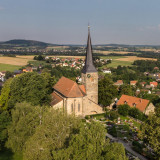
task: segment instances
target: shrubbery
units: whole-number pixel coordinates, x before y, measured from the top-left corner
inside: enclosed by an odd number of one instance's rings
[[[123,116],[128,116],[128,115],[136,119],[138,119],[142,121],[144,121],[146,118],[147,117],[143,114],[145,113],[143,113],[139,110],[137,108],[129,107],[129,105],[125,104],[123,105],[118,106],[118,113]]]

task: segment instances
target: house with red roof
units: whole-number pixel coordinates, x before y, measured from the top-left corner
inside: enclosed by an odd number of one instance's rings
[[[130,81],[130,85],[135,86],[138,81]]]
[[[150,82],[150,86],[153,88],[156,88],[158,85],[158,83],[156,82]]]
[[[154,106],[149,100],[135,97],[126,95],[122,95],[120,99],[118,100],[117,105],[117,106],[127,104],[131,107],[134,107],[138,109],[142,112],[147,115],[149,115],[150,112],[153,112],[154,113],[155,108]]]
[[[116,80],[118,81],[114,83],[114,85],[119,86],[123,85],[123,80]]]

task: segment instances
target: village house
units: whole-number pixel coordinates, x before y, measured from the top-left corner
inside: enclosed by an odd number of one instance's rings
[[[143,88],[146,84],[146,82],[142,82],[140,83]]]
[[[23,68],[23,72],[33,72],[33,71],[32,67],[28,67],[24,69]]]
[[[124,85],[123,80],[116,80],[118,81],[114,83],[114,85],[119,86],[123,85],[123,83]]]
[[[0,79],[3,83],[5,80],[5,76],[6,72],[5,71],[1,71],[0,74]]]
[[[62,77],[53,87],[54,91],[52,94],[52,100],[51,105],[53,108],[57,108],[62,110],[68,114],[73,114],[77,116],[81,116],[83,117],[87,115],[90,115],[100,113],[104,113],[102,107],[98,105],[98,73],[94,65],[93,66],[92,49],[90,33],[90,30],[88,30],[88,35],[87,48],[86,55],[85,64],[81,72],[82,85],[79,85],[75,82],[65,77]]]
[[[111,74],[111,70],[109,69],[103,69],[102,72],[107,74]]]
[[[122,95],[118,102],[117,103],[117,107],[120,105],[128,104],[130,107],[134,107],[138,109],[146,115],[150,115],[148,114],[152,112],[153,114],[155,109],[155,108],[153,104],[148,100],[135,97],[126,95]]]
[[[150,82],[150,86],[153,88],[156,88],[158,85],[158,83],[156,82]]]
[[[154,70],[159,70],[159,68],[158,67],[154,67]]]
[[[135,86],[137,82],[138,81],[130,81],[130,85]]]

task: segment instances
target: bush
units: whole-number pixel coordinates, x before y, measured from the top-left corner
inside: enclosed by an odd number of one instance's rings
[[[111,111],[110,114],[109,118],[110,120],[114,120],[118,118],[119,116],[118,112],[114,111]]]
[[[136,108],[130,108],[129,113],[130,116],[136,119],[143,120],[145,120],[146,117],[145,116],[141,111]]]
[[[130,105],[125,104],[123,105],[118,106],[118,112],[120,115],[127,116],[129,112],[130,107],[128,106]]]

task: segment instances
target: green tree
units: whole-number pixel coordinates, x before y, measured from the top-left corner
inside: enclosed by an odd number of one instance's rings
[[[141,138],[143,138],[147,143],[148,141],[148,143],[155,152],[156,154],[156,158],[157,160],[160,156],[160,114],[150,114],[148,118],[144,124],[142,126],[142,132],[140,134]]]
[[[118,108],[118,112],[120,115],[127,116],[129,112],[130,106],[126,104],[122,105],[119,105]]]
[[[42,124],[36,130],[35,134],[28,140],[24,149],[24,160],[36,160],[34,159],[45,160],[43,159],[52,160],[53,158],[53,151],[56,150],[63,148],[66,144],[67,146],[67,141],[71,133],[77,133],[78,131],[79,125],[81,125],[80,120],[62,113],[61,111],[51,109],[48,113],[47,111],[43,117],[42,122]]]
[[[128,159],[125,154],[125,149],[123,145],[124,144],[116,143],[106,143],[104,149],[104,160],[126,160]]]
[[[129,111],[129,115],[132,117],[143,121],[144,119],[145,121],[146,117],[139,109],[132,107],[134,108],[130,108]]]
[[[49,104],[50,100],[50,95],[52,91],[52,84],[54,84],[54,80],[50,75],[49,73],[42,73],[42,75],[37,74],[39,73],[31,72],[27,72],[29,73],[24,73],[12,79],[7,80],[2,90],[0,98],[0,105],[1,109],[5,110],[9,110],[12,109],[17,102],[19,103],[24,101],[29,102],[33,105],[38,105]]]
[[[112,101],[117,95],[117,87],[113,85],[113,83],[109,77],[105,76],[103,80],[102,78],[99,82],[98,87],[98,97],[99,103],[103,105],[104,106],[110,105]]]
[[[0,100],[0,111],[5,110],[6,110],[8,106],[8,102],[10,98],[10,94],[11,86],[12,78],[11,78],[7,80],[4,85],[1,91]]]
[[[13,75],[13,73],[9,71],[6,71],[5,75],[5,79],[8,79],[12,77]]]
[[[33,106],[31,104],[24,102],[22,103],[20,103],[16,104],[15,109],[12,110],[12,121],[10,125],[8,127],[8,136],[7,147],[11,148],[13,152],[18,152],[23,150],[23,146],[24,146],[28,138],[32,136],[35,132],[36,128],[42,123],[42,118],[45,107]]]
[[[109,119],[112,120],[116,120],[119,116],[118,112],[114,111],[111,111],[109,115]]]
[[[11,118],[8,112],[7,111],[3,111],[0,115],[0,151],[4,146],[4,145],[8,137],[8,133],[7,128],[11,121]]]
[[[125,85],[121,85],[119,89],[119,91],[120,95],[125,94],[126,95],[130,95],[130,96],[134,95],[134,92],[132,86],[131,86],[127,84],[123,84]]]
[[[45,114],[43,118],[42,124],[37,128],[35,133],[27,142],[24,149],[24,157],[23,155],[24,160],[33,160],[37,159],[42,160],[46,159],[49,160],[53,160],[51,159],[57,160],[61,159],[66,160],[70,159],[73,160],[80,160],[82,159],[95,160],[99,159],[104,160],[104,159],[111,160],[117,160],[119,156],[121,160],[126,160],[125,152],[124,147],[120,144],[110,144],[108,139],[106,142],[105,137],[106,131],[103,125],[97,122],[92,121],[91,123],[83,123],[80,119],[64,114],[59,111],[55,110],[51,110],[50,112]],[[110,152],[112,153],[110,156]]]

